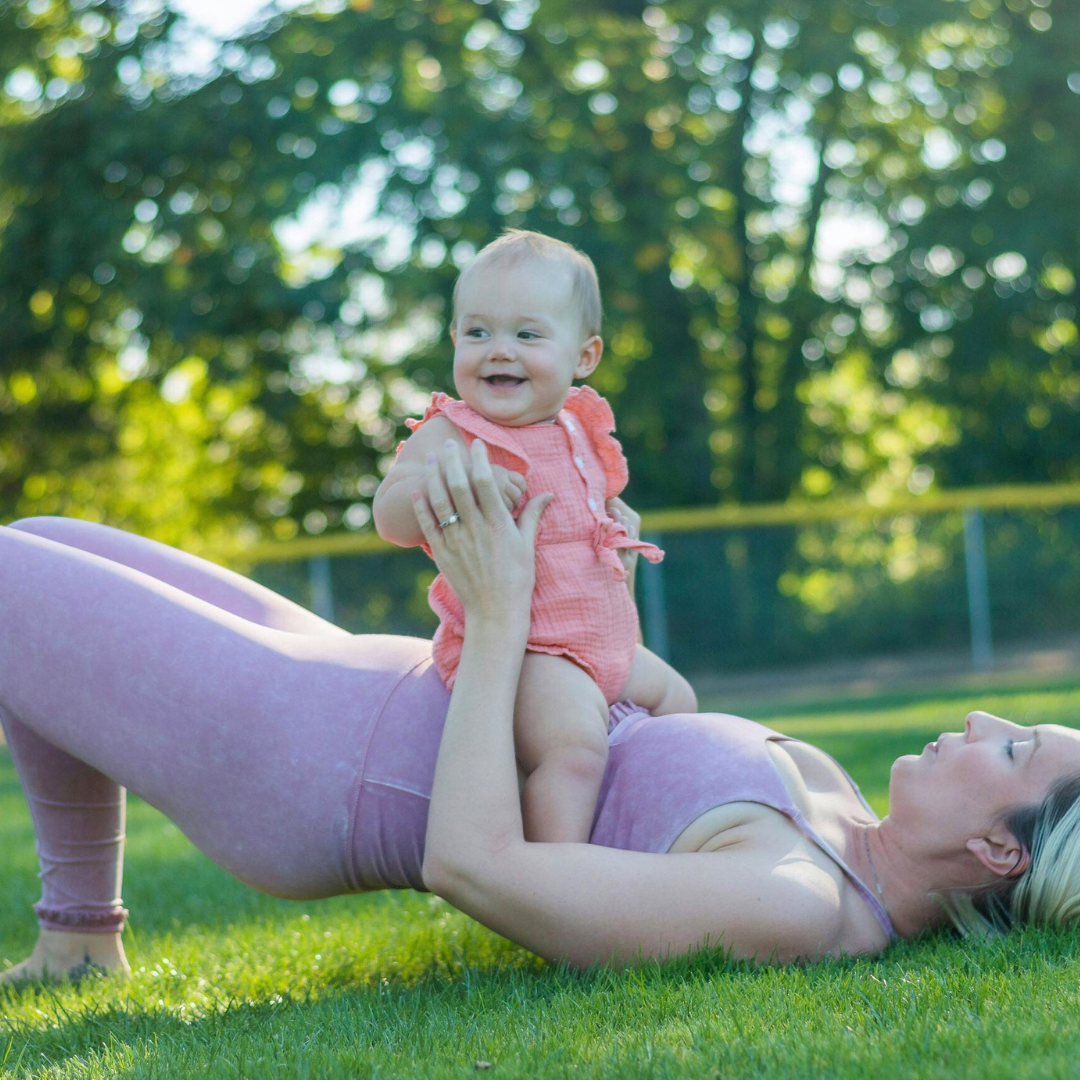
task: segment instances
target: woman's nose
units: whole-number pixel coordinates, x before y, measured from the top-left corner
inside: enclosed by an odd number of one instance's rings
[[[979,738],[1003,728],[1011,728],[1017,726],[1006,720],[984,711],[972,711],[965,719],[965,737],[970,738]]]

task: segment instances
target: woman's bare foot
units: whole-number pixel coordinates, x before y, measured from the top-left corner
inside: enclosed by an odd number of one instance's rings
[[[46,980],[65,980],[77,981],[92,973],[130,975],[130,969],[119,934],[102,934],[67,932],[42,929],[31,955],[24,961],[7,970],[0,972],[0,984]]]

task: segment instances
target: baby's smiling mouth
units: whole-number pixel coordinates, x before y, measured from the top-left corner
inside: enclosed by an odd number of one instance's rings
[[[482,381],[492,386],[516,386],[526,382],[524,378],[508,375],[493,375],[484,377]]]

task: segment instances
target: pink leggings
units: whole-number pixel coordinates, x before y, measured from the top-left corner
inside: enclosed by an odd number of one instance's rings
[[[72,519],[35,518],[0,528],[0,720],[35,823],[43,896],[36,908],[42,927],[112,932],[126,917],[120,897],[126,787],[166,814],[204,853],[241,880],[272,895],[305,899],[390,885],[422,887],[419,871],[430,781],[448,697],[430,664],[430,644],[416,639],[351,635],[237,573],[132,534]]]

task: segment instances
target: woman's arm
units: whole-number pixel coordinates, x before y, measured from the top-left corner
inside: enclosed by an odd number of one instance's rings
[[[783,820],[767,838],[733,828],[727,849],[686,855],[641,854],[586,845],[527,843],[523,834],[512,737],[513,701],[526,641],[533,580],[533,543],[545,497],[530,502],[516,526],[497,495],[482,442],[475,442],[471,451],[472,485],[457,446],[444,450],[446,481],[434,463],[428,463],[426,496],[416,496],[416,513],[435,558],[466,609],[466,634],[433,784],[424,867],[428,887],[486,925],[542,955],[581,966],[679,954],[699,945],[719,944],[740,957],[784,960],[834,951],[840,930],[836,880],[804,859],[790,858],[800,839]],[[443,530],[435,524],[457,510],[461,520]]]
[[[606,508],[612,519],[623,525],[630,537],[636,540],[640,534],[640,515],[619,497],[612,497],[606,501]],[[618,549],[617,554],[627,574],[625,584],[636,607],[636,575],[639,553],[632,549]],[[643,631],[639,624],[638,643],[644,644]]]
[[[465,610],[465,637],[435,771],[425,850],[424,882],[450,880],[460,867],[476,865],[497,857],[505,845],[524,841],[512,724],[515,695],[528,635],[534,579],[534,542],[540,516],[550,499],[548,494],[529,501],[516,524],[499,497],[484,444],[477,439],[470,450],[473,496],[462,450],[449,440],[445,445],[446,483],[435,461],[427,464],[427,498],[413,492],[414,510],[434,557]],[[443,529],[436,525],[457,511],[461,519]]]
[[[429,888],[481,923],[545,958],[584,968],[596,964],[622,965],[677,956],[705,947],[719,947],[735,958],[765,963],[784,963],[860,951],[846,942],[837,881],[800,854],[798,838],[774,842],[746,835],[728,849],[686,854],[648,854],[582,844],[513,843],[499,848],[481,863],[458,866],[452,877],[430,881]]]

